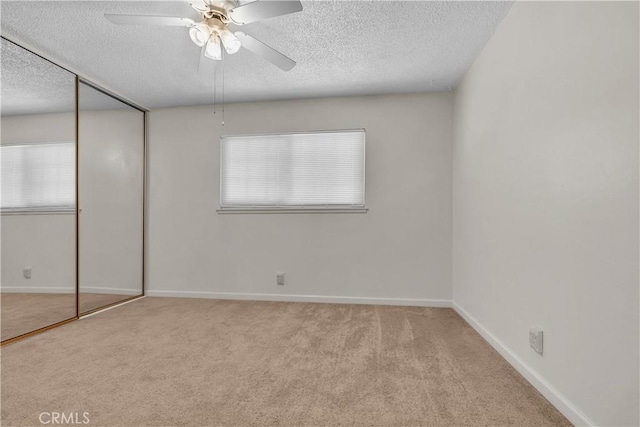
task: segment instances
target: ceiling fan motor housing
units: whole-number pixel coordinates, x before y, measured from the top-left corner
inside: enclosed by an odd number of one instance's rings
[[[226,24],[230,22],[228,15],[228,11],[225,7],[212,5],[208,5],[207,11],[203,12],[204,17],[205,19],[216,18]]]
[[[213,17],[205,19],[207,20],[204,21],[211,31],[211,33],[215,33],[219,34],[221,32],[226,29],[226,24],[218,17]]]

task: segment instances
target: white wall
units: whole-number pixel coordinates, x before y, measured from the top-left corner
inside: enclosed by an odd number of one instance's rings
[[[1,273],[0,280],[3,291],[75,292],[75,213],[47,215],[4,215],[0,216],[1,244]],[[75,141],[75,116],[67,113],[2,117],[0,132],[2,144],[31,143],[40,143],[50,141]],[[24,267],[32,267],[32,276],[29,280],[23,277]]]
[[[639,133],[638,2],[516,2],[457,90],[455,102],[453,283],[454,301],[520,368],[530,368],[529,377],[575,421],[609,425],[639,425],[638,366],[639,353],[638,150]],[[528,347],[528,330],[533,324],[544,328],[545,349],[542,357]]]
[[[333,300],[337,298],[352,297],[368,301],[423,304],[436,304],[451,298],[451,161],[452,93],[425,95],[336,98],[226,105],[226,126],[221,130],[220,105],[215,116],[212,107],[193,107],[153,111],[148,116],[149,138],[149,174],[148,295],[177,295],[269,299]],[[366,195],[368,214],[216,214],[219,203],[219,139],[221,132],[228,134],[264,133],[349,128],[367,128]],[[286,272],[286,286],[276,286],[276,271]]]

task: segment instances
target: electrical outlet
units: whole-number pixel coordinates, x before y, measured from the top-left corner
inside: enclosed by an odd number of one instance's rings
[[[32,269],[29,267],[27,267],[23,269],[23,274],[24,278],[30,279],[31,277]]]
[[[543,332],[541,328],[535,327],[531,327],[529,333],[529,339],[530,345],[537,353],[542,355],[543,351]]]
[[[278,272],[277,275],[277,285],[284,285],[285,283],[285,273],[283,272]]]

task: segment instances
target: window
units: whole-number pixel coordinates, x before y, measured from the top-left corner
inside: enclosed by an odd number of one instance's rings
[[[0,147],[0,174],[1,182],[0,205],[3,212],[12,211],[62,211],[75,209],[75,144],[71,142],[48,143],[21,145],[6,145]]]
[[[350,209],[365,208],[365,130],[350,130],[281,134],[240,136],[226,136],[221,139],[221,209],[269,209],[273,208]]]

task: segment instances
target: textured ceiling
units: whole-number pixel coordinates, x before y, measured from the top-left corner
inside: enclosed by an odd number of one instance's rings
[[[6,116],[60,112],[75,112],[75,75],[42,58],[35,55],[12,43],[2,39],[0,43],[1,59],[0,112],[2,116]],[[130,109],[131,107],[82,83],[80,87],[79,110],[117,110]]]
[[[75,75],[47,61],[32,54],[17,46],[2,39],[1,44],[1,69],[0,102],[2,115],[32,114],[59,111],[73,111],[75,107]]]
[[[232,102],[335,96],[440,91],[455,87],[511,6],[511,2],[476,1],[472,2],[390,1],[302,1],[304,9],[301,13],[283,16],[243,26],[242,30],[265,42],[297,61],[297,66],[287,73],[244,50],[226,58],[224,68],[225,101]],[[140,14],[199,18],[186,1],[124,2],[102,1],[1,1],[2,34],[30,46],[113,91],[149,109],[173,106],[209,104],[213,101],[215,71],[218,87],[217,100],[221,97],[222,68],[219,63],[199,56],[200,50],[190,41],[187,29],[179,27],[117,26],[104,19],[104,13]],[[44,75],[46,70],[36,70],[31,74]],[[2,75],[2,84],[12,84]]]

